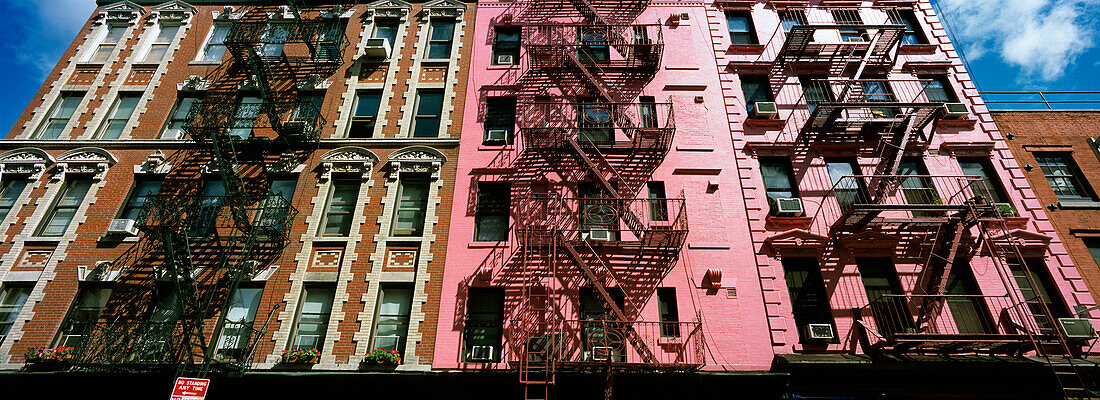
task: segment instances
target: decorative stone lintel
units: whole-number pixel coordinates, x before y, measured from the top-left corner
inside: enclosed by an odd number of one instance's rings
[[[146,161],[139,165],[134,165],[134,174],[166,174],[172,169],[172,164],[166,163],[165,160],[165,156],[163,152],[158,150],[148,156]]]
[[[177,90],[184,92],[193,92],[204,91],[208,89],[211,83],[201,76],[196,75],[192,75],[185,81],[177,84]]]
[[[177,23],[182,24],[187,23],[196,11],[195,7],[183,1],[177,0],[173,0],[152,7],[151,18],[148,19],[147,23]]]
[[[104,24],[113,25],[131,25],[141,18],[146,12],[144,8],[130,1],[122,1],[101,7],[99,12],[95,18],[94,25],[100,25]]]
[[[296,82],[297,89],[302,91],[319,90],[325,90],[332,86],[332,82],[319,74],[311,74],[304,79]]]

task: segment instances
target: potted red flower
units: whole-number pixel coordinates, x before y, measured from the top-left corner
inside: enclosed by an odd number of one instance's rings
[[[387,350],[383,348],[377,348],[365,355],[360,364],[360,369],[364,370],[385,371],[391,371],[397,368],[402,362],[401,354],[396,350]]]
[[[25,369],[37,371],[57,371],[67,369],[75,356],[75,348],[68,346],[60,346],[55,348],[37,347],[28,348],[24,354],[25,364]]]

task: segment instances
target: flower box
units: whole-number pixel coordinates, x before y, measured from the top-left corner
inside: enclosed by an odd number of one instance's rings
[[[319,363],[320,351],[316,349],[303,349],[299,350],[282,351],[280,363],[282,365],[301,365],[310,366]]]
[[[58,371],[66,369],[70,366],[75,357],[75,348],[67,346],[60,346],[56,348],[34,347],[28,348],[24,355],[25,365],[24,369],[28,371]]]
[[[360,364],[359,369],[365,371],[391,371],[395,369],[403,362],[400,353],[396,350],[387,350],[383,348],[377,348],[365,355]]]

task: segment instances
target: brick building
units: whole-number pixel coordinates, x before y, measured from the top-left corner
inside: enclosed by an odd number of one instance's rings
[[[165,390],[175,376],[211,376],[211,398],[315,396],[342,389],[374,396],[512,398],[649,398],[732,393],[748,398],[1060,398],[1086,395],[1093,299],[1062,227],[1052,224],[1044,201],[983,102],[928,0],[518,1],[484,2],[378,0],[371,3],[179,0],[103,2],[0,147],[0,386],[11,392],[52,384],[56,394],[81,394],[88,386],[126,385],[131,398]],[[73,357],[60,364],[26,359],[27,348],[74,346]],[[376,347],[402,355],[401,365],[382,367],[359,362]]]
[[[1024,175],[1033,187],[1038,202],[1046,208],[1049,218],[1089,288],[1094,294],[1100,286],[1100,228],[1100,217],[1095,188],[1100,182],[1100,157],[1097,152],[1096,132],[1100,131],[1099,114],[1094,110],[1072,110],[1047,109],[1043,110],[995,110],[990,113],[998,125],[1005,133],[1008,146],[1024,169]]]
[[[212,368],[268,368],[280,362],[281,351],[315,347],[321,354],[314,369],[354,369],[370,348],[398,349],[406,358],[400,369],[429,369],[433,358],[436,319],[464,95],[473,5],[447,0],[411,4],[395,0],[353,5],[330,2],[297,7],[263,2],[103,1],[1,145],[4,149],[4,192],[12,202],[5,208],[2,276],[5,308],[0,364],[7,369],[22,367],[27,347],[76,346],[91,369],[106,371],[165,367],[187,360],[214,358]]]

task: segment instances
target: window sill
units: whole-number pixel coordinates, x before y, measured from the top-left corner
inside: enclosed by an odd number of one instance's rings
[[[934,44],[904,44],[899,47],[899,54],[930,54],[935,53],[939,46]]]
[[[222,64],[222,61],[192,61],[188,64],[191,65],[218,65]]]
[[[350,240],[350,236],[315,236],[312,241],[316,244],[326,244],[345,243]]]
[[[515,150],[515,145],[483,145],[478,146],[477,151],[501,151],[503,150],[508,151]]]
[[[448,63],[452,60],[449,58],[430,58],[428,59],[423,59],[422,62],[425,63]]]
[[[506,242],[492,242],[487,241],[483,242],[474,242],[468,243],[468,248],[508,248],[509,244]]]
[[[51,244],[55,245],[60,243],[64,238],[62,237],[51,237],[33,236],[26,239],[24,243],[37,244]]]
[[[139,236],[135,235],[131,236],[125,236],[109,234],[105,234],[97,239],[97,242],[102,243],[134,243],[139,240]]]
[[[727,53],[736,54],[761,54],[765,48],[765,45],[755,44],[732,44],[727,48]]]
[[[1100,201],[1088,201],[1083,200],[1079,201],[1060,201],[1057,206],[1062,209],[1100,209]]]
[[[486,67],[486,69],[491,70],[505,70],[512,69],[519,66],[517,65],[519,64],[493,64],[495,65],[490,65]]]

